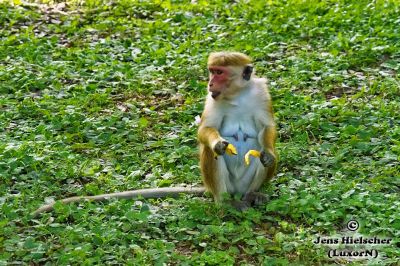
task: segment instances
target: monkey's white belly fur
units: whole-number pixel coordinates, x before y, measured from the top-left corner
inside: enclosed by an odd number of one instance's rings
[[[268,117],[261,115],[260,108],[267,106],[264,99],[270,95],[266,95],[264,90],[257,90],[253,88],[247,91],[237,97],[234,102],[226,103],[219,106],[221,111],[225,114],[219,124],[218,130],[223,138],[236,147],[238,154],[231,156],[226,154],[217,158],[217,177],[223,190],[231,194],[243,194],[250,191],[255,191],[259,189],[266,175],[266,169],[261,163],[259,158],[250,157],[250,165],[246,166],[244,159],[246,153],[250,150],[262,151],[262,147],[259,139],[265,126],[272,122]]]
[[[220,130],[222,137],[235,146],[237,150],[237,155],[230,156],[226,154],[218,158],[217,169],[219,179],[223,189],[224,187],[229,194],[240,194],[242,195],[246,192],[258,189],[258,185],[254,187],[254,181],[258,180],[262,180],[265,175],[265,169],[258,158],[251,158],[250,165],[246,166],[244,159],[246,153],[251,149],[261,151],[261,146],[258,141],[256,132],[243,131],[241,127],[233,132],[223,128]],[[251,186],[255,188],[250,189]]]

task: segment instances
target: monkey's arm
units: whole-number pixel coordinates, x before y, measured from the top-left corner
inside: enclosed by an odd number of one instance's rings
[[[261,144],[263,145],[264,149],[269,151],[273,153],[275,153],[275,144],[277,136],[277,132],[276,127],[274,122],[264,125],[264,130],[262,131],[262,135]],[[269,120],[270,121],[274,121],[274,113],[271,100],[267,100],[266,106],[266,110],[268,114]]]
[[[263,131],[262,134],[262,141],[263,149],[260,154],[260,159],[262,164],[266,167],[271,167],[276,168],[277,158],[275,150],[275,142],[277,134],[276,131],[275,126],[266,126]]]
[[[177,197],[181,194],[191,194],[199,196],[205,193],[205,189],[201,187],[168,187],[164,188],[156,188],[144,189],[104,194],[93,196],[81,196],[66,198],[59,201],[65,204],[77,202],[83,200],[100,201],[104,201],[110,199],[132,199],[140,197],[147,199],[153,198]],[[56,202],[52,202],[54,203],[46,204],[39,208],[34,212],[32,214],[34,217],[39,215],[40,213],[52,211]]]
[[[265,126],[262,133],[262,143],[264,150],[269,151],[267,152],[275,153],[275,143],[277,135],[276,129],[275,126],[271,125],[267,126]]]
[[[212,149],[214,144],[222,139],[222,138],[219,133],[218,130],[212,127],[207,127],[202,125],[199,127],[198,134],[198,138],[199,142],[203,144]]]
[[[275,169],[277,160],[277,157],[275,149],[275,144],[277,136],[277,132],[273,117],[273,113],[272,102],[268,99],[266,106],[266,110],[268,119],[264,121],[263,128],[260,133],[258,138],[262,148],[260,152],[260,159],[262,164],[266,167],[271,167]]]
[[[222,155],[228,150],[229,153],[232,148],[233,150],[232,155],[236,153],[236,149],[231,145],[230,145],[228,141],[221,137],[217,129],[210,127],[200,126],[198,133],[198,139],[200,143],[206,146],[212,150],[216,155]],[[231,149],[229,148],[232,147]]]

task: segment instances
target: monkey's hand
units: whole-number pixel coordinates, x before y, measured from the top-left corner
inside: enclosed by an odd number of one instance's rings
[[[268,167],[272,166],[275,162],[275,156],[271,153],[267,151],[262,151],[260,154],[260,160],[264,167]]]
[[[217,155],[222,155],[226,153],[229,155],[237,155],[237,151],[235,147],[231,144],[225,140],[220,140],[215,144],[213,149],[215,157],[219,156]]]
[[[262,163],[264,167],[269,167],[273,165],[275,161],[275,156],[270,153],[266,151],[262,151],[260,152],[256,150],[250,150],[246,153],[245,158],[245,164],[248,166],[250,163],[250,155],[255,157],[259,157],[261,162]]]

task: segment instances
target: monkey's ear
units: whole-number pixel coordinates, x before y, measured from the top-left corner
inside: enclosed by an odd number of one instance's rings
[[[251,65],[246,65],[243,71],[243,79],[248,81],[249,80],[250,80],[252,72],[253,72],[253,66]]]

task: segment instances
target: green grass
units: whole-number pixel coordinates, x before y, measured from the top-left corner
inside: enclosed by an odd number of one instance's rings
[[[355,219],[361,224],[358,234],[392,238],[392,245],[375,246],[381,257],[348,264],[397,265],[400,247],[400,5],[398,1],[349,1],[238,1],[171,1],[91,1],[81,5],[71,2],[67,5],[22,5],[0,4],[0,265],[33,264],[89,265],[94,264],[167,265],[292,265],[345,264],[345,259],[332,260],[327,257],[328,246],[312,244],[317,236],[348,235],[344,228],[348,220]],[[201,185],[201,180],[198,166],[195,117],[202,111],[207,82],[206,59],[210,51],[235,50],[247,53],[254,59],[258,74],[268,78],[279,129],[278,149],[280,160],[277,176],[270,185],[262,188],[272,196],[266,205],[240,214],[227,206],[215,207],[210,198],[184,198],[152,201],[112,201],[103,203],[57,204],[54,212],[32,220],[30,213],[46,201],[77,195],[89,195],[140,188],[186,184]]]

